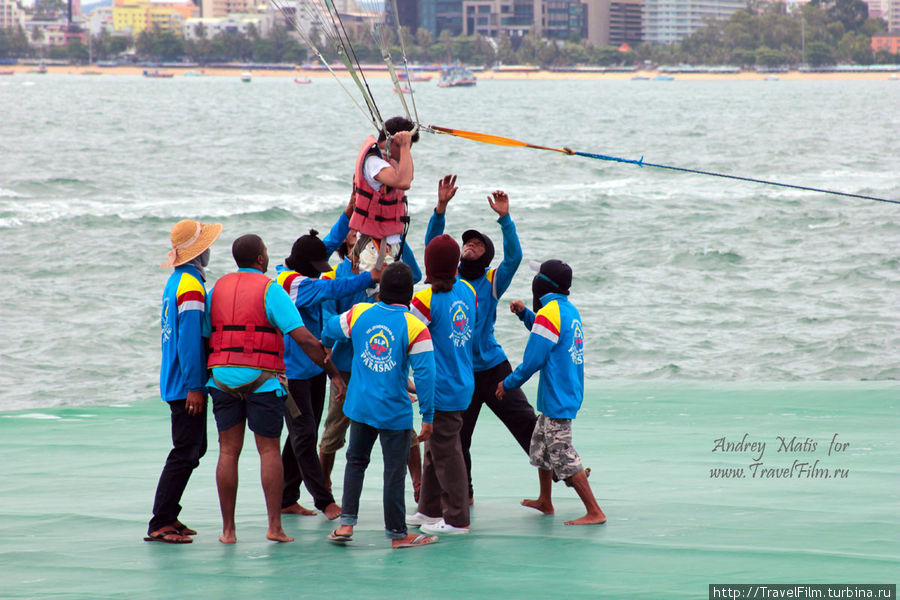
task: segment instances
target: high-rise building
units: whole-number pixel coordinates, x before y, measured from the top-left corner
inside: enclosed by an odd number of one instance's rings
[[[539,0],[534,3],[539,7],[538,17],[535,21],[535,35],[540,38],[565,39],[574,35],[583,39],[587,34],[587,28],[585,4],[578,0]]]
[[[514,0],[463,0],[464,22],[463,35],[480,35],[488,37],[494,37],[505,34],[511,37],[521,37],[530,31],[534,22],[533,16],[530,12],[526,18],[516,17]]]
[[[19,6],[17,0],[0,0],[0,29],[24,27],[25,19],[25,12]]]
[[[415,32],[419,26],[420,22],[419,13],[419,0],[396,0],[396,6],[399,19],[399,25],[405,27],[411,32]],[[391,26],[396,26],[394,12],[389,9],[386,13],[386,23]]]
[[[868,7],[868,14],[869,18],[881,18],[885,17],[884,4],[883,0],[864,0]]]
[[[199,16],[199,10],[191,1],[181,2],[175,0],[165,3],[142,0],[116,0],[113,7],[113,23],[115,31],[128,31],[135,37],[146,29],[156,27],[164,31],[172,31],[180,35],[184,35],[184,23],[186,19]]]
[[[421,0],[418,5],[419,27],[423,27],[431,32],[433,36],[437,37],[444,31],[449,31],[451,35],[456,36],[462,34],[464,28],[463,21],[463,0]]]
[[[890,33],[900,33],[900,0],[885,0],[885,13],[884,17],[888,24],[888,29]]]
[[[202,17],[223,17],[232,13],[240,13],[244,14],[254,12],[256,12],[256,0],[201,0],[202,12]]]
[[[722,20],[729,18],[734,12],[746,7],[746,0],[645,0],[643,13],[644,31],[643,38],[645,42],[665,44],[678,42],[706,24],[709,19]]]
[[[610,46],[619,46],[623,43],[633,45],[642,41],[643,21],[643,0],[586,0],[587,8],[587,33],[586,37],[593,45]]]

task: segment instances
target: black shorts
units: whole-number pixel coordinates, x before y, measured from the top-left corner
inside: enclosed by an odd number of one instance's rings
[[[279,438],[281,433],[284,421],[285,397],[278,397],[275,392],[257,393],[249,394],[245,400],[234,397],[227,393],[213,387],[209,387],[217,428],[220,432],[246,421],[251,431],[262,437],[273,438]]]

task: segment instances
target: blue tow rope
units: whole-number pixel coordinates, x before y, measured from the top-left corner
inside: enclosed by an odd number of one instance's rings
[[[876,201],[889,203],[900,204],[900,200],[890,199],[866,195],[843,192],[819,188],[784,183],[754,178],[733,175],[715,172],[699,170],[645,162],[643,156],[638,160],[629,159],[605,155],[567,150],[570,154],[594,159],[632,164],[642,167],[652,167],[688,173],[719,177],[794,189]]]

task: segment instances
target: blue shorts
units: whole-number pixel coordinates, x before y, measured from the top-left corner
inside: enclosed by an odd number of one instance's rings
[[[273,438],[279,438],[281,433],[284,421],[285,397],[278,397],[275,392],[255,393],[248,395],[245,401],[215,388],[210,387],[209,390],[212,401],[214,415],[218,431],[224,431],[246,421],[251,431],[262,437]]]

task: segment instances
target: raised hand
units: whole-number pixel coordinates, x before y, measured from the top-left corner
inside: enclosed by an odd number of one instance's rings
[[[437,213],[444,213],[448,204],[455,194],[458,189],[455,184],[457,176],[454,174],[448,174],[439,180],[438,187],[438,200],[436,210]]]
[[[487,198],[492,209],[501,217],[503,217],[507,215],[509,211],[509,199],[506,193],[501,190],[496,190]]]

